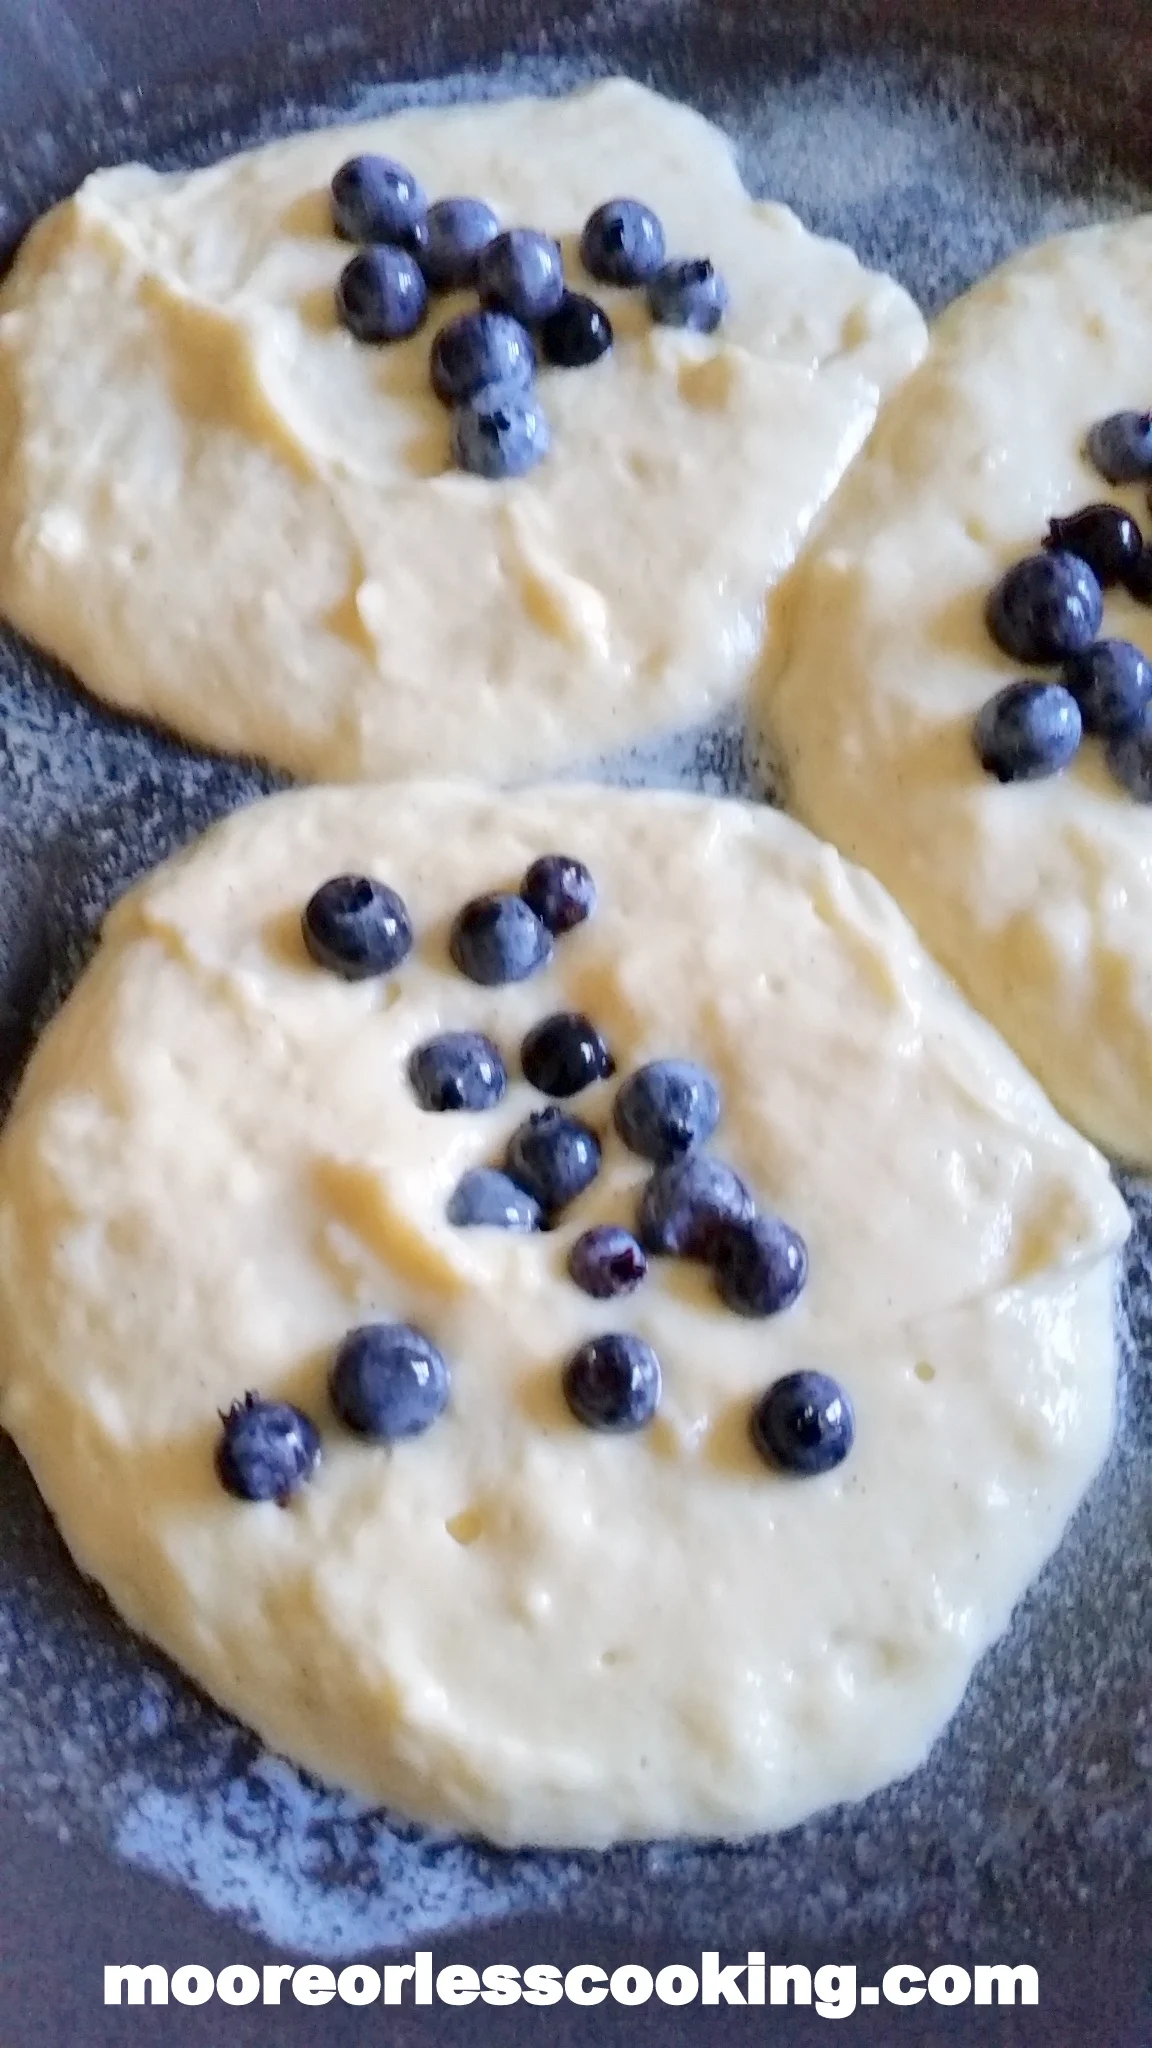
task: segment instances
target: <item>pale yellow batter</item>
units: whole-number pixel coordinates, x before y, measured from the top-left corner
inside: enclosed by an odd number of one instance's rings
[[[160,176],[138,165],[98,173],[33,232],[0,296],[0,608],[110,703],[163,721],[193,741],[262,756],[302,775],[343,780],[434,772],[514,779],[702,719],[744,687],[764,641],[764,600],[871,425],[879,397],[921,358],[925,330],[911,300],[840,246],[808,235],[788,210],[748,199],[725,137],[692,111],[618,79],[564,99],[423,112],[301,136],[195,173]],[[334,321],[333,287],[350,250],[332,232],[326,187],[338,164],[362,149],[405,159],[434,196],[472,191],[512,224],[531,223],[562,238],[570,277],[604,299],[616,328],[616,349],[591,370],[545,372],[539,390],[553,429],[553,454],[529,478],[497,485],[449,469],[447,415],[429,390],[428,351],[437,324],[468,301],[438,298],[427,327],[401,347],[363,348]],[[653,327],[642,295],[588,287],[575,244],[590,209],[620,191],[644,197],[664,217],[671,254],[710,254],[731,286],[731,314],[711,339]]]
[[[793,806],[810,825],[868,866],[892,889],[931,948],[1032,1068],[1060,1108],[1098,1143],[1141,1166],[1152,1162],[1152,815],[1109,777],[1098,742],[1086,743],[1072,768],[1052,780],[1003,786],[982,771],[971,748],[971,723],[981,703],[1022,670],[998,653],[983,624],[984,598],[1010,561],[1037,549],[1050,517],[1100,499],[1123,503],[1149,531],[1147,493],[1110,488],[1080,453],[1093,421],[1152,400],[1152,217],[1066,235],[1014,259],[950,309],[936,326],[929,360],[892,401],[786,593],[791,646],[782,674],[764,671],[763,718],[784,759]],[[1152,650],[1152,610],[1109,590],[1103,630]]]
[[[1098,1153],[1061,1123],[1033,1081],[940,976],[881,887],[780,814],[706,799],[566,788],[499,799],[467,785],[318,790],[273,800],[234,818],[116,907],[96,962],[36,1053],[0,1146],[0,1418],[22,1447],[73,1551],[128,1618],[272,1743],[322,1774],[426,1819],[516,1842],[602,1843],[617,1835],[746,1834],[863,1793],[917,1764],[1061,1530],[1108,1444],[1113,1396],[1111,1285],[1127,1216]],[[629,1220],[645,1168],[611,1133],[612,1081],[572,1104],[605,1134],[604,1173],[555,1234],[520,1237],[448,1226],[444,1203],[464,1168],[498,1158],[508,1133],[539,1100],[518,1075],[517,1046],[532,1022],[567,1005],[589,1011],[626,1072],[656,1055],[702,1060],[724,1091],[716,1147],[808,1241],[811,1281],[794,1309],[767,1323],[724,1311],[700,1269],[659,1261],[635,1296],[597,1304],[566,1277],[567,1248],[590,1220]],[[600,908],[534,980],[494,991],[466,982],[449,964],[446,929],[465,897],[516,882],[534,856],[556,848],[585,859],[599,883]],[[441,1344],[455,1376],[450,1409],[424,1436],[387,1452],[348,1436],[326,1403],[327,1364],[344,1331],[371,1316],[413,1318]],[[348,985],[312,965],[299,940],[300,909],[323,879],[343,870],[372,872],[402,892],[418,935],[412,956],[389,980]],[[321,1471],[290,1507],[244,1505],[222,1492],[212,1465],[219,1413],[250,1387],[303,1404],[324,1432]],[[858,1439],[847,1461],[824,1479],[787,1479],[758,1462],[746,1435],[751,1401],[782,1372],[807,1364],[836,1374],[856,1404]],[[614,1326],[643,1333],[663,1361],[665,1400],[645,1434],[594,1437],[563,1406],[559,1368],[578,1342]],[[503,1105],[484,1115],[423,1113],[405,1079],[409,1051],[435,1031],[473,1026],[497,1039],[514,1079]]]

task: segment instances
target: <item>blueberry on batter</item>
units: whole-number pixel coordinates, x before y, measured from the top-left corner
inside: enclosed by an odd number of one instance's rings
[[[423,322],[427,308],[427,289],[422,271],[413,256],[399,246],[376,246],[361,250],[343,270],[336,288],[336,304],[339,320],[360,343],[381,344],[401,340],[413,334]]]
[[[556,310],[565,293],[562,253],[556,241],[532,229],[516,228],[502,232],[486,244],[477,257],[475,283],[485,305],[529,324],[541,321]]]
[[[478,256],[500,231],[499,220],[493,209],[477,197],[448,197],[429,206],[425,223],[426,237],[419,256],[428,286],[438,290],[462,289],[475,283]]]
[[[590,917],[595,910],[597,898],[595,883],[589,869],[577,859],[557,853],[551,853],[538,857],[527,870],[520,893],[546,927],[556,936],[562,935]]]
[[[1109,770],[1116,782],[1135,800],[1142,803],[1152,802],[1152,723],[1147,713],[1133,729],[1110,740],[1106,748],[1106,759]]]
[[[750,1223],[755,1213],[755,1201],[749,1189],[732,1168],[704,1152],[693,1152],[657,1169],[646,1185],[638,1207],[637,1234],[648,1251],[660,1255],[710,1260],[714,1257],[722,1230],[727,1226]]]
[[[1079,704],[1084,730],[1108,737],[1117,736],[1136,726],[1152,693],[1152,665],[1139,647],[1123,639],[1099,640],[1064,663],[1060,679]]]
[[[1044,545],[1046,550],[1067,551],[1087,562],[1103,588],[1125,582],[1142,551],[1143,539],[1138,523],[1121,507],[1108,503],[1090,504],[1067,517],[1051,519]]]
[[[1136,483],[1152,477],[1152,412],[1122,411],[1095,423],[1087,434],[1086,451],[1090,460],[1109,483],[1116,485]]]
[[[644,1280],[647,1270],[647,1258],[641,1246],[627,1230],[615,1225],[600,1225],[587,1230],[574,1243],[569,1254],[568,1267],[570,1277],[581,1290],[594,1298],[607,1299],[630,1293]]]
[[[426,212],[426,199],[422,187],[411,171],[395,160],[367,153],[348,160],[336,172],[331,183],[332,215],[337,232],[347,240],[364,243],[410,245],[418,240]]]
[[[441,1415],[450,1392],[450,1371],[441,1353],[422,1332],[404,1323],[376,1323],[354,1329],[341,1341],[331,1367],[329,1387],[334,1408],[349,1430],[377,1441],[395,1442],[421,1434]]]
[[[521,1232],[530,1232],[541,1228],[542,1214],[539,1203],[505,1173],[490,1167],[471,1169],[463,1175],[447,1205],[447,1219],[455,1227],[481,1227],[506,1229]]]
[[[430,363],[433,389],[444,404],[460,406],[488,387],[524,389],[531,384],[536,368],[535,350],[527,329],[518,321],[503,313],[475,310],[458,315],[439,329],[432,344]]]
[[[411,950],[413,935],[408,912],[401,898],[387,886],[369,877],[348,875],[333,878],[321,886],[310,899],[303,914],[302,933],[307,950],[317,964],[351,982],[390,972],[400,965]]]
[[[700,1065],[684,1060],[660,1060],[640,1067],[627,1078],[616,1097],[615,1120],[618,1133],[631,1151],[662,1165],[708,1140],[719,1121],[720,1099],[716,1084]]]
[[[495,892],[471,900],[459,911],[450,935],[450,954],[456,966],[471,980],[487,987],[521,981],[551,961],[554,949],[552,936],[521,897]]]
[[[607,314],[594,299],[580,293],[566,292],[559,305],[539,326],[538,337],[542,354],[548,363],[557,367],[586,367],[597,361],[613,346],[613,329]]]
[[[297,1408],[285,1402],[267,1400],[249,1390],[241,1402],[234,1403],[225,1418],[216,1451],[216,1469],[223,1487],[237,1498],[252,1502],[275,1501],[281,1506],[311,1478],[321,1457],[320,1434],[310,1419]]]
[[[778,1217],[760,1215],[748,1223],[723,1227],[718,1234],[714,1264],[717,1291],[727,1307],[742,1316],[759,1318],[779,1314],[796,1300],[805,1285],[808,1269],[807,1249],[801,1237]]]
[[[1065,767],[1076,754],[1083,733],[1080,707],[1068,689],[1057,683],[1023,680],[1007,685],[983,705],[973,725],[973,743],[983,768],[1003,783],[1047,777]]]
[[[661,1397],[661,1371],[656,1354],[644,1340],[629,1333],[609,1333],[583,1344],[566,1363],[562,1378],[563,1393],[573,1415],[588,1428],[599,1431],[624,1432],[637,1430],[652,1420]]]
[[[493,1041],[477,1031],[461,1031],[442,1034],[415,1049],[409,1061],[409,1078],[422,1108],[432,1112],[459,1111],[483,1111],[495,1106],[503,1097],[508,1081],[502,1056]]]
[[[847,1456],[854,1440],[855,1426],[853,1410],[847,1395],[834,1379],[817,1371],[794,1371],[771,1385],[752,1411],[751,1433],[754,1446],[766,1462],[798,1476],[817,1476],[836,1468]]]
[[[601,1146],[594,1132],[584,1123],[552,1105],[528,1118],[512,1135],[506,1152],[505,1169],[512,1179],[536,1200],[547,1216],[553,1217],[573,1202],[595,1180],[600,1168]]]
[[[729,297],[727,286],[708,258],[693,258],[673,261],[662,266],[648,282],[648,302],[653,318],[661,324],[691,329],[705,334],[712,333],[719,325],[728,307]]]
[[[986,605],[986,621],[992,637],[1005,654],[1024,663],[1047,664],[1082,650],[1097,636],[1104,608],[1100,583],[1086,562],[1064,550],[1035,554],[1014,564],[993,588]]]
[[[504,385],[484,388],[454,411],[451,432],[451,450],[456,467],[493,482],[526,475],[548,454],[552,438],[546,415],[532,393]]]
[[[565,1012],[548,1017],[528,1031],[521,1049],[522,1068],[528,1081],[542,1093],[558,1098],[573,1096],[614,1071],[614,1063],[602,1036],[583,1013]]]
[[[660,268],[664,261],[666,248],[664,231],[659,219],[651,209],[636,199],[623,197],[609,200],[596,208],[585,223],[580,242],[581,261],[590,275],[607,284],[624,287],[645,284]]]

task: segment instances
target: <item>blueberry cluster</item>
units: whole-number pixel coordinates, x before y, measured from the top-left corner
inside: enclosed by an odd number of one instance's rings
[[[733,1169],[703,1149],[721,1120],[720,1091],[706,1070],[685,1059],[649,1061],[626,1078],[615,1097],[613,1121],[620,1140],[653,1168],[638,1203],[634,1230],[608,1223],[583,1231],[569,1250],[568,1273],[580,1290],[601,1301],[631,1293],[646,1279],[650,1255],[702,1261],[711,1267],[719,1297],[734,1312],[751,1318],[775,1315],[794,1303],[807,1280],[807,1252],[801,1237],[779,1218],[759,1211],[753,1195]],[[552,1101],[513,1131],[500,1164],[467,1171],[449,1199],[447,1217],[454,1226],[533,1231],[550,1228],[596,1178],[603,1158],[601,1134],[559,1105],[616,1072],[612,1054],[594,1023],[582,1013],[561,1011],[531,1027],[519,1048],[523,1076]],[[461,973],[484,987],[520,982],[552,960],[556,942],[596,909],[596,886],[587,866],[565,854],[546,854],[531,864],[517,893],[493,893],[469,900],[453,920],[450,954]],[[373,1324],[351,1331],[338,1348],[328,1377],[331,1406],[349,1431],[375,1442],[394,1443],[421,1433],[441,1415],[450,1393],[449,1365],[426,1334],[407,1324]],[[301,929],[308,954],[324,969],[350,982],[395,971],[413,947],[412,921],[400,896],[370,876],[342,875],[323,883],[305,906]],[[239,1499],[286,1502],[313,1475],[322,1454],[319,1430],[301,1409],[248,1392],[223,1419],[215,1462],[222,1485]],[[820,1373],[798,1371],[772,1383],[749,1417],[752,1442],[766,1462],[807,1476],[830,1470],[847,1456],[855,1434],[852,1407],[840,1386]],[[636,1431],[652,1420],[662,1395],[661,1367],[652,1346],[630,1332],[607,1332],[582,1345],[563,1367],[562,1388],[570,1412],[591,1430]],[[507,1092],[508,1074],[500,1048],[482,1032],[445,1032],[414,1049],[407,1068],[420,1107],[431,1114],[491,1110]]]
[[[356,339],[372,346],[406,339],[422,327],[433,291],[475,290],[481,304],[449,320],[434,337],[430,366],[433,390],[452,411],[451,448],[456,466],[493,481],[526,474],[549,451],[551,429],[533,388],[538,359],[562,369],[588,366],[600,359],[614,343],[610,316],[594,298],[567,287],[560,247],[552,238],[529,228],[503,229],[493,209],[475,197],[451,197],[429,204],[421,184],[405,166],[384,157],[363,154],[341,165],[331,182],[332,215],[337,234],[361,246],[342,272],[336,288],[337,317]],[[584,225],[580,243],[582,265],[593,278],[615,287],[644,287],[654,320],[712,333],[729,303],[725,283],[706,257],[666,261],[664,228],[652,210],[636,199],[616,198],[598,207]]]
[[[1085,734],[1100,736],[1111,774],[1135,799],[1152,802],[1152,664],[1137,645],[1121,638],[1099,638],[1106,588],[1120,586],[1141,603],[1152,604],[1152,546],[1145,544],[1139,525],[1121,505],[1100,501],[1051,522],[1041,550],[1010,567],[989,596],[986,612],[988,628],[997,645],[1014,659],[1037,666],[1060,664],[1059,680],[1019,680],[1004,687],[980,709],[972,734],[982,766],[1003,782],[1038,779],[1060,771],[1074,758]],[[1152,413],[1123,412],[1095,423],[1086,439],[1086,454],[1112,485],[1152,482]]]

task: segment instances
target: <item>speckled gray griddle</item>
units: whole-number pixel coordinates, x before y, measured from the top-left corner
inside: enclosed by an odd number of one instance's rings
[[[1062,1944],[1070,1977],[1116,1933],[1125,1971],[1085,2032],[1062,2033],[1052,2005],[1040,2016],[856,2014],[855,2039],[1117,2042],[1152,2038],[1136,2007],[1152,1961],[1147,1933],[1152,1853],[1151,1292],[1152,1199],[1126,1182],[1140,1225],[1127,1263],[1122,1432],[1106,1473],[925,1770],[896,1790],[783,1837],[740,1849],[626,1848],[604,1856],[507,1855],[429,1838],[302,1781],[132,1640],[70,1567],[14,1450],[0,1446],[0,2033],[10,2048],[60,2039],[126,2040],[78,1980],[111,1941],[109,1900],[123,1956],[260,1956],[262,1939],[305,1955],[350,1954],[435,1934],[444,1953],[568,1957],[758,1945],[781,1955],[1022,1958]],[[0,244],[93,163],[136,153],[193,162],[339,112],[380,110],[406,94],[381,78],[441,74],[421,99],[561,88],[597,69],[625,68],[697,103],[738,138],[748,181],[896,273],[930,311],[1022,240],[1147,202],[1152,183],[1149,63],[1139,6],[1114,5],[1095,27],[1078,8],[1016,8],[1018,43],[980,28],[980,7],[945,29],[933,5],[821,10],[818,36],[801,8],[598,6],[584,19],[496,4],[412,29],[414,9],[347,8],[345,21],[376,17],[373,34],[305,35],[332,15],[325,4],[152,4],[146,40],[143,7],[0,3]],[[222,812],[274,785],[266,773],[208,759],[102,713],[12,636],[0,642],[0,1054],[11,1076],[23,1040],[76,974],[107,902],[127,881]],[[747,791],[756,773],[735,724],[606,766],[619,779]],[[770,2017],[653,2012],[614,2016],[631,2038],[747,2038]],[[474,2008],[456,2038],[545,2039],[535,2015]],[[307,2014],[229,2013],[229,2040],[296,2039]],[[369,2037],[364,2016],[329,2008],[308,2037],[337,2044]],[[132,2038],[182,2041],[196,2014],[133,2015]],[[389,2039],[430,2039],[445,2017],[394,2014]],[[193,1894],[249,1930],[209,1938]],[[10,2031],[4,1983],[27,1989],[26,2028]],[[558,2010],[547,2038],[574,2039],[578,2015]],[[498,1936],[446,1935],[487,1919],[505,1923]],[[194,77],[177,92],[136,88],[152,78]]]

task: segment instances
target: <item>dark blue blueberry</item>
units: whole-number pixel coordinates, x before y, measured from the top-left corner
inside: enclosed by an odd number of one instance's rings
[[[559,854],[546,854],[534,861],[526,873],[520,893],[536,914],[554,935],[562,935],[590,917],[596,908],[597,894],[591,872],[579,860]]]
[[[559,306],[565,291],[562,255],[558,243],[535,230],[519,228],[504,231],[487,243],[477,258],[475,277],[477,288],[484,303],[525,323],[535,323],[545,318]]]
[[[399,247],[382,245],[362,249],[344,269],[336,287],[337,314],[344,326],[362,343],[379,344],[401,340],[418,330],[427,311],[427,286],[415,258]]]
[[[562,1377],[563,1394],[573,1415],[590,1430],[632,1432],[652,1421],[661,1397],[661,1370],[655,1353],[647,1343],[632,1334],[609,1333],[584,1343],[567,1362]]]
[[[303,940],[314,962],[351,982],[394,971],[408,955],[413,941],[412,926],[403,900],[386,885],[365,876],[337,876],[321,886],[307,904],[302,921]]]
[[[644,1280],[647,1270],[647,1258],[641,1246],[627,1230],[615,1225],[599,1225],[583,1233],[572,1246],[568,1263],[569,1275],[581,1290],[597,1299],[607,1299],[631,1292]]]
[[[336,171],[331,184],[333,221],[339,235],[353,242],[409,244],[419,236],[426,210],[426,197],[418,181],[407,168],[391,159],[368,154],[351,158]]]
[[[714,1269],[718,1293],[728,1308],[747,1317],[764,1317],[777,1314],[792,1304],[805,1286],[808,1268],[807,1250],[801,1237],[779,1218],[761,1215],[748,1223],[722,1228],[717,1240]]]
[[[768,1463],[799,1476],[817,1476],[833,1469],[847,1457],[854,1439],[855,1425],[851,1401],[835,1380],[817,1371],[796,1371],[775,1382],[758,1401],[751,1418],[751,1434],[755,1448]]]
[[[549,451],[552,437],[546,416],[533,393],[508,386],[490,386],[456,409],[452,418],[451,444],[453,459],[460,469],[494,482],[526,475]]]
[[[1123,411],[1110,416],[1093,425],[1086,438],[1086,453],[1100,473],[1113,485],[1130,484],[1152,477],[1152,412]]]
[[[682,1060],[660,1060],[642,1066],[626,1079],[616,1097],[615,1116],[617,1131],[629,1149],[661,1166],[707,1141],[720,1119],[720,1099],[717,1087],[706,1071],[694,1063]]]
[[[1132,729],[1139,721],[1152,693],[1152,664],[1137,646],[1123,639],[1100,640],[1064,663],[1060,679],[1079,705],[1085,731],[1111,737]]]
[[[691,329],[703,333],[712,333],[719,325],[730,301],[727,286],[708,258],[675,260],[661,267],[648,283],[648,302],[653,318],[661,324]]]
[[[750,1223],[755,1214],[755,1203],[749,1188],[731,1168],[706,1153],[692,1152],[660,1168],[649,1178],[638,1207],[637,1232],[648,1251],[660,1255],[712,1260],[725,1227]]]
[[[629,198],[614,198],[597,207],[585,223],[580,242],[581,261],[590,275],[603,282],[622,287],[644,284],[659,270],[664,261],[666,250],[664,230],[658,217],[640,201]]]
[[[555,948],[550,934],[520,896],[497,893],[478,897],[466,903],[454,921],[450,937],[450,954],[457,968],[471,980],[485,987],[521,981],[550,962]]]
[[[1135,728],[1110,740],[1106,749],[1107,765],[1114,779],[1136,800],[1143,803],[1152,802],[1152,721],[1147,714]]]
[[[423,1109],[435,1112],[466,1110],[483,1111],[495,1106],[503,1097],[508,1082],[501,1053],[489,1038],[471,1030],[443,1034],[416,1048],[409,1061],[409,1077]]]
[[[524,1039],[521,1051],[523,1072],[530,1083],[542,1093],[559,1098],[573,1096],[595,1082],[612,1075],[614,1063],[603,1039],[589,1019],[581,1013],[570,1012],[553,1015],[532,1028]]]
[[[234,1403],[226,1417],[216,1451],[216,1468],[219,1479],[227,1491],[238,1498],[250,1501],[275,1501],[282,1505],[313,1475],[321,1455],[321,1440],[315,1425],[302,1411],[284,1402],[266,1400],[249,1391],[241,1402]]]
[[[450,1373],[442,1354],[421,1331],[403,1323],[376,1323],[354,1329],[344,1338],[334,1357],[328,1385],[334,1409],[347,1427],[359,1435],[390,1443],[422,1434],[441,1415],[450,1394]]]
[[[1124,581],[1128,593],[1139,602],[1146,605],[1152,605],[1152,543],[1144,547],[1140,555],[1127,572]]]
[[[421,253],[421,262],[428,285],[439,290],[460,289],[474,284],[478,256],[482,250],[500,231],[498,216],[486,203],[474,197],[451,197],[436,202],[429,207],[425,223],[426,237]]]
[[[533,1115],[514,1132],[508,1144],[504,1164],[509,1176],[538,1202],[547,1216],[552,1217],[576,1200],[595,1179],[600,1169],[601,1151],[599,1140],[588,1126],[553,1105]]]
[[[446,1207],[448,1220],[455,1227],[487,1227],[529,1232],[541,1228],[542,1217],[539,1204],[504,1173],[494,1168],[482,1167],[465,1172]]]
[[[992,637],[1005,654],[1027,664],[1043,664],[1058,661],[1084,648],[1096,637],[1102,619],[1103,601],[1099,582],[1087,564],[1073,554],[1057,551],[1035,554],[1013,565],[993,588],[986,605],[986,621]]]
[[[610,320],[604,310],[591,298],[575,292],[566,292],[559,306],[539,325],[538,338],[543,356],[549,364],[559,367],[586,367],[597,361],[613,346],[613,332]]]
[[[983,705],[973,725],[973,743],[983,768],[1003,782],[1036,779],[1059,772],[1074,757],[1082,736],[1081,712],[1072,694],[1059,683],[1020,681],[1007,685]]]
[[[448,406],[460,406],[485,388],[494,386],[522,389],[531,384],[537,366],[531,337],[521,323],[505,314],[474,310],[453,318],[437,331],[431,350],[431,380],[437,396]]]
[[[1044,545],[1046,550],[1063,550],[1077,556],[1088,564],[1103,588],[1126,581],[1142,551],[1143,539],[1138,523],[1121,507],[1106,502],[1086,506],[1067,517],[1051,519]]]

